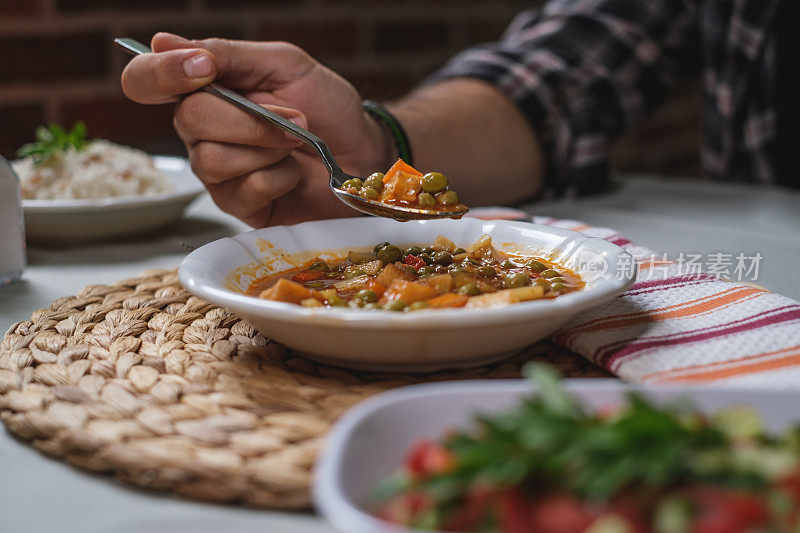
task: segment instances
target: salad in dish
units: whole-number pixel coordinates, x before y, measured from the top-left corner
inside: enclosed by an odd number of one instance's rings
[[[633,392],[622,403],[592,412],[585,409],[561,387],[557,373],[546,365],[529,365],[525,371],[537,386],[537,394],[528,397],[512,410],[490,415],[477,415],[472,429],[454,431],[435,442],[427,439],[412,446],[402,467],[376,487],[374,513],[386,521],[421,530],[462,532],[545,533],[577,533],[674,532],[719,533],[797,531],[800,526],[800,424],[779,435],[767,433],[755,411],[736,406],[705,415],[694,409],[688,401],[660,406]]]
[[[431,172],[424,174],[406,163],[402,159],[398,159],[386,173],[377,172],[372,174],[364,180],[354,178],[346,181],[343,185],[342,189],[350,194],[357,195],[368,200],[378,201],[392,205],[447,212],[460,212],[466,207],[461,204],[457,193],[450,188],[447,178],[441,172]]]
[[[467,249],[459,247],[452,240],[440,235],[429,245],[400,246],[383,241],[368,251],[351,250],[342,260],[325,261],[317,257],[298,268],[272,274],[253,283],[246,293],[268,300],[285,302],[310,307],[343,307],[395,311],[413,311],[441,308],[480,308],[504,306],[531,300],[552,298],[581,289],[584,285],[579,276],[568,269],[541,258],[504,253],[493,247],[491,236],[485,235]]]
[[[18,152],[20,158],[11,164],[19,177],[23,199],[41,200],[66,199],[97,199],[117,197],[150,196],[174,192],[175,187],[165,173],[156,167],[152,158],[145,152],[100,139],[88,141],[86,126],[81,121],[68,131],[56,124],[36,129],[36,142],[24,145]]]

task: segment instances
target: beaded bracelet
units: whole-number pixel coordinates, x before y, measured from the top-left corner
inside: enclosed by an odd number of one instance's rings
[[[388,130],[394,141],[400,158],[408,164],[413,166],[412,156],[410,146],[407,135],[396,117],[382,105],[370,100],[363,100],[362,105],[369,115],[376,119],[379,123]]]

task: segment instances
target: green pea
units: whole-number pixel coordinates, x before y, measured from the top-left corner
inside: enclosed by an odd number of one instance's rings
[[[372,188],[379,192],[383,189],[384,185],[383,183],[384,173],[377,172],[372,174],[364,181],[364,185]]]
[[[402,300],[394,300],[389,302],[383,306],[383,309],[391,311],[403,311],[406,305]]]
[[[433,263],[433,260],[430,254],[423,252],[416,256],[425,262],[425,263],[429,265]]]
[[[421,192],[418,196],[417,201],[420,206],[429,207],[435,206],[437,202],[433,195],[426,192]]]
[[[551,286],[551,290],[554,292],[559,292],[564,291],[566,287],[564,283],[556,282],[558,283],[553,283]]]
[[[425,253],[431,255],[435,253],[437,251],[432,247],[424,247],[423,249],[423,253]]]
[[[553,278],[561,276],[558,272],[552,269],[547,269],[541,273],[542,276],[546,278]]]
[[[311,281],[306,283],[305,286],[311,288],[316,289],[321,288],[325,286],[325,282],[317,280],[315,281]]]
[[[357,178],[347,179],[343,184],[343,188],[345,189],[352,188],[359,189],[362,187],[363,183],[361,179]]]
[[[368,303],[363,306],[363,308],[369,310],[373,310],[382,309],[381,305],[377,303]]]
[[[411,312],[423,309],[430,308],[430,304],[424,301],[418,301],[409,305],[406,309],[406,310]]]
[[[402,257],[402,251],[399,247],[392,245],[387,245],[378,250],[376,256],[381,260],[383,264],[393,263],[400,260]]]
[[[457,205],[459,202],[458,194],[453,191],[448,190],[444,192],[436,194],[436,199],[439,204],[446,206]]]
[[[325,262],[321,260],[316,260],[312,265],[308,267],[310,271],[311,270],[314,270],[326,272],[330,270],[330,268]]]
[[[527,262],[526,266],[535,272],[539,273],[547,269],[547,266],[540,262],[534,259],[531,259],[531,260]]]
[[[384,247],[390,245],[390,243],[386,241],[385,241],[376,245],[373,249],[373,253],[377,254],[378,251]]]
[[[506,287],[510,288],[514,288],[526,286],[530,284],[530,278],[526,274],[522,273],[517,273],[513,274],[507,274],[504,278],[504,282]]]
[[[457,291],[459,294],[471,296],[476,296],[481,294],[480,290],[474,283],[468,283],[461,286]]]
[[[424,175],[422,179],[422,190],[428,193],[434,194],[446,190],[449,184],[446,177],[441,172],[431,172]]]
[[[436,273],[436,268],[432,266],[426,266],[421,268],[420,268],[418,272],[420,276],[427,276],[432,275]]]
[[[422,248],[418,246],[411,246],[406,250],[406,254],[414,255],[415,256],[419,256],[422,252]]]
[[[344,274],[344,279],[351,279],[357,277],[366,275],[365,271],[361,269],[355,269],[350,271],[349,271]]]
[[[455,249],[453,253],[454,255],[458,255],[466,253],[466,249],[460,247]]]
[[[489,266],[483,266],[479,268],[478,267],[477,271],[480,276],[487,278],[492,278],[496,276],[496,270],[493,268]]]
[[[361,189],[359,194],[364,198],[370,200],[376,200],[379,196],[378,191],[371,187],[366,186]]]
[[[378,299],[377,295],[371,290],[365,289],[356,293],[353,298],[361,301],[365,303],[369,303],[376,302]]]
[[[413,276],[417,276],[419,273],[418,271],[414,266],[402,264],[398,267],[402,270]]]
[[[499,265],[503,268],[506,269],[515,268],[516,266],[514,263],[509,260],[505,260]]]
[[[327,304],[332,307],[343,307],[347,305],[345,301],[340,297],[337,295],[326,298]]]
[[[432,257],[434,263],[446,266],[452,263],[452,255],[448,252],[444,251],[440,251],[435,253]]]

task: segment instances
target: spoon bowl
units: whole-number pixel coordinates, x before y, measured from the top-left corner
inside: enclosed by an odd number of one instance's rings
[[[460,204],[458,209],[446,211],[442,210],[428,210],[405,206],[399,206],[373,200],[366,199],[360,196],[349,193],[335,186],[331,179],[331,188],[334,193],[342,202],[359,211],[369,215],[390,218],[400,221],[433,219],[450,218],[460,218],[468,212],[468,208]]]
[[[302,140],[315,149],[325,165],[330,175],[329,186],[338,199],[356,210],[369,215],[390,218],[401,221],[446,218],[460,218],[469,210],[461,204],[457,210],[432,210],[395,205],[363,198],[346,192],[343,188],[344,182],[355,177],[344,172],[334,158],[327,144],[319,137],[279,115],[246,98],[232,90],[216,83],[212,83],[200,89],[216,96],[234,105],[261,120],[265,120]],[[152,53],[151,49],[137,40],[130,38],[118,38],[113,42],[133,55]]]

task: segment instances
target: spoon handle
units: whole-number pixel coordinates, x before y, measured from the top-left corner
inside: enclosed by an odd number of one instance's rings
[[[211,83],[201,89],[234,105],[257,118],[267,121],[297,137],[315,149],[318,153],[332,176],[340,175],[342,172],[326,143],[317,136],[277,114],[250,100],[230,89],[216,83]],[[129,38],[116,38],[113,42],[133,55],[139,55],[153,52],[150,48],[135,39]]]

